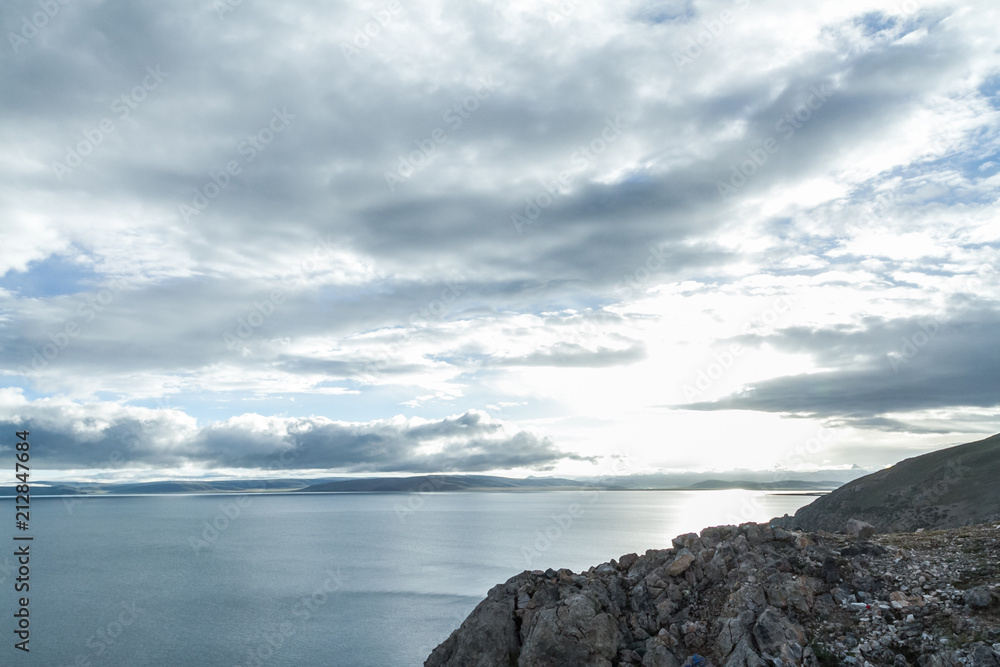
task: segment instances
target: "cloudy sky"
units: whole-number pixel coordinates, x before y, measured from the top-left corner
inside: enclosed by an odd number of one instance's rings
[[[31,430],[34,467],[49,478],[143,478],[204,475],[466,472],[596,475],[627,471],[879,466],[941,446],[975,440],[1000,431],[1000,218],[996,202],[1000,186],[1000,11],[992,0],[843,0],[483,1],[395,0],[355,3],[194,0],[166,3],[12,0],[0,11],[0,433]]]

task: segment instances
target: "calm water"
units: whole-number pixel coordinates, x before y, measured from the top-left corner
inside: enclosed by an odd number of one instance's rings
[[[421,665],[427,654],[451,632],[492,587],[523,570],[568,567],[578,571],[627,553],[669,546],[671,536],[716,524],[768,519],[795,510],[814,498],[743,491],[611,491],[597,492],[275,495],[246,497],[237,517],[229,519],[222,507],[242,497],[213,495],[82,498],[32,498],[30,591],[31,655],[13,649],[15,560],[12,546],[0,554],[0,665],[83,666],[243,667],[248,665],[385,667]],[[13,501],[2,502],[3,525],[13,527]],[[205,521],[222,529],[206,533]],[[11,546],[12,527],[3,539]]]

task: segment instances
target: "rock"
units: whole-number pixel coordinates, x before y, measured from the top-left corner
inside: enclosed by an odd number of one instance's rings
[[[434,650],[425,662],[425,667],[490,667],[494,665],[509,664],[519,653],[519,639],[514,610],[518,582],[516,577],[505,584],[495,586],[456,631]]]
[[[814,541],[807,536],[803,534],[798,536],[795,540],[794,544],[797,549],[803,550],[810,546],[814,546]]]
[[[679,576],[685,572],[695,560],[694,555],[686,549],[682,549],[679,554],[671,564],[667,567],[666,574],[673,577]]]
[[[704,546],[708,548],[715,548],[724,538],[724,532],[722,527],[709,527],[702,530],[700,535],[701,541]]]
[[[611,615],[603,611],[593,598],[583,593],[576,593],[553,608],[544,609],[536,616],[525,641],[517,664],[521,667],[541,667],[556,664],[571,664],[589,667],[610,667],[618,652],[618,624]]]
[[[630,553],[622,556],[619,560],[619,568],[622,570],[627,572],[639,559],[638,555],[634,553]]]
[[[694,533],[687,533],[673,538],[672,543],[675,548],[682,549],[690,549],[697,543],[701,543],[698,534]]]
[[[787,646],[795,643],[800,659],[802,647],[806,642],[805,634],[801,627],[793,623],[777,609],[773,607],[767,607],[759,617],[753,629],[753,636],[760,650],[763,657],[773,658],[795,651]]]
[[[752,648],[749,637],[744,637],[737,645],[723,667],[769,667]]]
[[[987,609],[992,605],[993,600],[989,590],[983,587],[977,587],[964,591],[963,598],[965,604],[974,609]]]
[[[848,520],[845,529],[845,533],[849,536],[858,539],[867,540],[876,534],[876,528],[872,524],[853,518]]]
[[[674,655],[666,647],[659,643],[654,643],[653,649],[647,650],[642,660],[642,667],[680,667],[680,663]]]
[[[868,541],[831,534],[789,532],[779,527],[745,524],[738,527],[722,526],[677,538],[688,547],[647,551],[642,557],[630,554],[577,575],[566,569],[522,573],[494,589],[455,632],[430,655],[425,667],[541,667],[545,665],[582,665],[586,667],[679,667],[686,656],[693,665],[697,656],[706,660],[701,667],[818,667],[828,665],[939,667],[1000,667],[1000,615],[994,613],[1000,581],[1000,533],[990,525],[924,533],[876,534]],[[906,560],[896,557],[905,548]]]
[[[1000,657],[996,652],[985,646],[979,646],[974,649],[972,654],[970,663],[971,667],[1000,667]]]
[[[716,653],[724,659],[729,657],[739,643],[744,637],[752,625],[754,618],[753,612],[747,611],[743,611],[738,617],[721,619],[721,629],[716,640]]]

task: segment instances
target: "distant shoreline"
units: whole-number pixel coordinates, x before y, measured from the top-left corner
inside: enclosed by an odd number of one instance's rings
[[[740,491],[762,492],[768,495],[799,496],[808,496],[817,497],[829,494],[831,490],[769,489],[738,487],[716,488],[687,488],[683,487],[639,488],[588,486],[576,486],[574,487],[551,487],[537,488],[525,487],[503,488],[488,487],[463,489],[433,490],[358,490],[336,491],[310,491],[294,489],[271,490],[261,489],[199,491],[171,491],[140,493],[129,492],[119,493],[108,491],[51,494],[39,493],[36,488],[32,495],[37,498],[96,498],[129,497],[191,496],[237,495],[249,494],[260,495],[374,495],[419,494],[492,493],[556,493],[598,491],[612,491],[657,492],[672,491],[701,492]],[[0,495],[0,500],[15,500],[16,495]]]

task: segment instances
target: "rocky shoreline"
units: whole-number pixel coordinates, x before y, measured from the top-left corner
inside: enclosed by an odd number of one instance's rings
[[[425,662],[425,667],[547,667],[563,665],[579,667],[727,667],[869,665],[933,667],[1000,667],[1000,525],[989,524],[945,530],[879,534],[862,522],[849,522],[842,533],[792,531],[770,523],[714,527],[674,538],[672,548],[627,555],[576,574],[567,569],[525,572],[494,588],[462,624]]]

